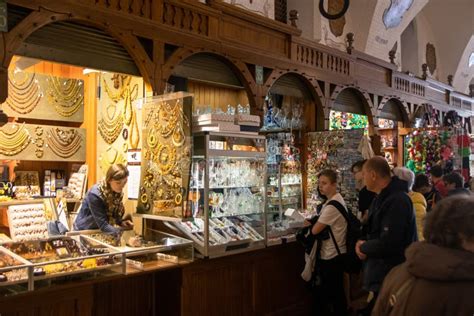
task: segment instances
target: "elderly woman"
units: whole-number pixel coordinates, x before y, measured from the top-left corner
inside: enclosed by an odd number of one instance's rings
[[[87,193],[82,204],[79,212],[74,223],[74,229],[78,230],[99,229],[108,233],[119,233],[121,229],[132,228],[133,224],[130,217],[124,217],[123,193],[122,192],[128,180],[129,173],[126,167],[121,164],[114,164],[108,170],[105,179],[92,187]]]
[[[474,196],[458,195],[441,200],[427,217],[424,232],[425,242],[415,242],[406,250],[406,262],[394,268],[386,277],[374,309],[372,315],[472,315],[474,311]]]
[[[393,174],[401,180],[407,182],[408,189],[408,193],[413,204],[414,211],[415,211],[417,231],[418,235],[418,238],[421,242],[423,239],[422,234],[424,221],[427,211],[427,203],[425,197],[420,193],[412,190],[414,183],[415,179],[415,175],[410,169],[403,167],[397,167],[393,169]]]

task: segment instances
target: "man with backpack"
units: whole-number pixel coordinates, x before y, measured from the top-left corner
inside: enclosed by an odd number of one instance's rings
[[[321,248],[315,264],[314,278],[317,278],[316,286],[314,291],[315,307],[314,315],[347,315],[347,304],[345,296],[343,284],[344,264],[344,255],[347,251],[346,244],[346,238],[348,225],[344,216],[335,205],[342,205],[345,212],[345,203],[342,196],[337,190],[337,172],[328,169],[321,172],[318,178],[318,185],[320,192],[328,198],[321,211],[319,218],[312,228],[312,234],[316,235],[321,244]]]
[[[415,216],[412,203],[408,195],[406,182],[391,176],[390,168],[386,160],[382,157],[373,157],[366,162],[363,167],[364,182],[369,190],[377,194],[369,209],[367,233],[366,240],[357,241],[356,250],[357,254],[361,260],[365,260],[364,273],[364,287],[370,292],[369,299],[369,305],[363,314],[369,315],[379,292],[384,278],[393,267],[405,261],[405,249],[413,242],[418,240],[417,235]]]

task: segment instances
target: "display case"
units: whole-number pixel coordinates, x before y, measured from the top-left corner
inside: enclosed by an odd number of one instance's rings
[[[18,281],[29,280],[29,290],[42,286],[44,281],[48,284],[61,277],[79,274],[91,273],[95,275],[102,271],[109,273],[124,273],[124,268],[125,258],[123,254],[111,247],[87,247],[81,244],[77,237],[60,237],[19,242],[11,242],[3,243],[1,246],[11,253],[15,255],[19,262],[24,262],[26,268],[22,273]],[[24,271],[28,271],[25,275]]]
[[[265,233],[265,177],[266,172],[265,153],[265,137],[240,133],[205,132],[194,136],[194,152],[192,163],[189,200],[186,213],[190,215],[182,220],[173,222],[174,226],[195,242],[195,246],[201,255],[207,257],[215,257],[249,250],[264,247]]]
[[[297,212],[303,211],[303,192],[301,166],[299,162],[295,161],[281,161],[279,165],[278,172],[273,174],[268,175],[267,182],[267,245],[281,244],[282,242],[295,240],[295,234],[297,229],[303,226],[304,221],[302,216],[297,216]]]
[[[81,243],[91,248],[95,249],[106,248],[110,247],[126,256],[127,269],[125,273],[132,273],[136,271],[144,271],[154,269],[172,264],[184,264],[192,261],[194,256],[193,241],[152,229],[144,228],[144,235],[138,235],[133,231],[125,231],[120,235],[110,234],[102,232],[93,232],[81,235]]]
[[[5,248],[0,246],[0,295],[16,294],[17,293],[26,291],[32,288],[32,283],[29,282],[29,273],[33,272],[31,264],[14,253]]]

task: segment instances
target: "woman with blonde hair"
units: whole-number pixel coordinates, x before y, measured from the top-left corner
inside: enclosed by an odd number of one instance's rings
[[[123,190],[127,182],[129,174],[128,170],[123,164],[116,164],[109,167],[105,179],[96,184],[87,192],[73,226],[75,230],[99,229],[108,233],[118,233],[123,229],[132,228],[133,226],[130,215],[124,218],[125,209],[123,203]]]
[[[424,222],[426,216],[427,210],[427,203],[425,197],[421,193],[413,191],[413,187],[415,180],[415,174],[410,169],[403,167],[397,167],[393,169],[393,174],[400,179],[406,182],[408,187],[408,194],[413,204],[413,208],[415,212],[418,240],[422,241],[423,239],[422,235]]]

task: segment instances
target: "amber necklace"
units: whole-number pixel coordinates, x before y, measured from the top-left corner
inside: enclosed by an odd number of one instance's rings
[[[130,128],[130,136],[129,134],[130,147],[133,149],[139,148],[138,147],[140,139],[139,130],[136,117],[136,112],[134,111],[132,111],[132,118]]]
[[[115,104],[113,104],[106,107],[105,116],[102,112],[102,116],[98,123],[98,128],[99,132],[106,143],[110,144],[114,143],[119,136],[122,130],[123,126],[123,117],[121,113],[117,113],[117,108]],[[109,109],[113,108],[113,113],[111,116]]]
[[[101,154],[99,158],[99,165],[102,171],[106,172],[111,165],[116,164],[125,164],[126,162],[126,158],[117,150],[114,147],[110,146],[106,149],[106,151]]]
[[[75,114],[83,104],[84,98],[82,91],[82,81],[75,79],[61,79],[56,77],[50,76],[48,79],[48,100],[50,104],[53,104],[57,113],[64,117],[69,117]]]
[[[78,132],[75,129],[63,130],[59,128],[50,129],[47,134],[47,146],[51,149],[53,153],[60,157],[65,158],[69,158],[75,154],[78,151],[82,144],[82,139]]]
[[[113,92],[111,87],[110,89],[105,78],[103,78],[104,87],[106,92],[108,96],[112,101],[116,103],[124,98],[125,92],[129,88],[132,77],[124,75],[114,74],[111,80],[114,81],[114,87],[117,92]]]
[[[8,88],[10,93],[6,103],[12,110],[20,114],[27,114],[34,110],[39,103],[43,96],[40,92],[39,84],[35,78],[35,74],[29,75],[24,72],[24,79],[20,81],[15,81],[15,76],[13,72],[11,72],[8,81]]]
[[[26,129],[24,124],[20,127],[16,124],[16,129],[12,132],[8,132],[0,128],[0,154],[8,156],[13,156],[23,151],[31,142],[31,138],[28,129]]]

